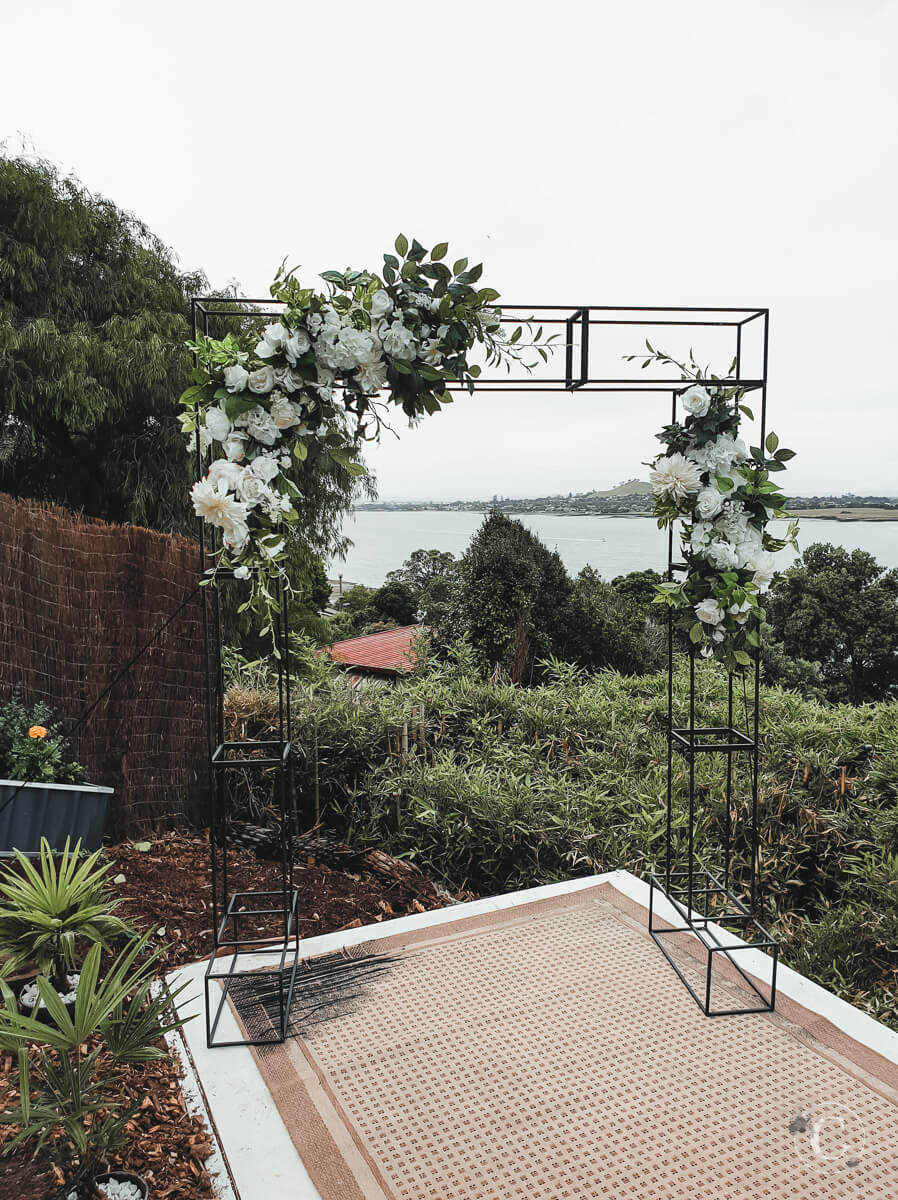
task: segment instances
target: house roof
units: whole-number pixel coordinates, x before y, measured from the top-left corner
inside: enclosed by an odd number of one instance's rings
[[[404,674],[411,670],[416,661],[415,642],[426,628],[420,624],[416,624],[337,642],[326,648],[331,657],[336,661],[348,666],[386,673]]]

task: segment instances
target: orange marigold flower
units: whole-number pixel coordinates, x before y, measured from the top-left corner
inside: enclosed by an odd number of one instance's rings
[[[44,739],[47,735],[47,730],[44,726],[34,725],[28,729],[28,736],[33,739]]]

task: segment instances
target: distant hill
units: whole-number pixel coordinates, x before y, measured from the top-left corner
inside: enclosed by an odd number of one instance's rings
[[[619,484],[612,488],[604,490],[597,490],[584,494],[589,497],[608,497],[638,495],[652,495],[651,485],[647,482],[635,478]]]

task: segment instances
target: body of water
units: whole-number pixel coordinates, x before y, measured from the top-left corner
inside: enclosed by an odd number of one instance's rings
[[[373,586],[382,584],[387,573],[399,567],[415,549],[436,549],[460,556],[483,521],[483,513],[436,511],[361,511],[348,518],[343,528],[354,544],[344,561],[335,561],[328,566],[331,578],[342,574],[346,581]],[[551,549],[557,550],[569,572],[574,574],[588,564],[607,579],[633,571],[651,568],[662,571],[666,568],[667,538],[651,518],[589,515],[527,514],[517,517]],[[898,567],[898,522],[846,522],[809,518],[801,522],[800,546],[827,541],[849,549],[864,548],[886,567]],[[791,564],[795,554],[790,549],[780,555],[783,567]],[[783,523],[774,522],[770,530],[774,530]]]

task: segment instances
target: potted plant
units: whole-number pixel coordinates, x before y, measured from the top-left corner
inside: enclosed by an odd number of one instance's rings
[[[0,882],[0,978],[7,979],[19,975],[15,989],[22,1007],[39,1016],[45,1008],[33,977],[44,975],[65,1004],[73,1007],[79,980],[76,969],[76,940],[82,938],[108,949],[112,938],[132,931],[114,912],[120,902],[109,895],[105,878],[112,864],[99,865],[100,850],[86,857],[80,854],[80,842],[71,850],[67,840],[58,862],[47,841],[42,839],[38,864],[16,850],[18,871],[8,870]],[[20,975],[28,967],[31,975]]]
[[[108,1183],[116,1182],[118,1200],[148,1200],[148,1185],[138,1174],[108,1168],[108,1155],[127,1147],[128,1124],[142,1100],[126,1106],[114,1069],[110,1065],[147,1062],[167,1055],[159,1043],[164,1034],[183,1025],[183,1021],[166,1019],[173,998],[183,990],[152,992],[153,978],[161,950],[143,957],[149,937],[143,936],[118,956],[100,981],[101,945],[93,945],[84,960],[74,1013],[66,1009],[46,975],[36,982],[50,1019],[46,1024],[19,1012],[9,988],[0,981],[5,1007],[0,1008],[0,1047],[17,1055],[17,1102],[0,1115],[0,1122],[20,1127],[4,1148],[5,1155],[23,1146],[29,1148],[38,1164],[50,1163],[65,1179],[61,1194],[79,1199],[109,1197]]]
[[[113,789],[85,783],[83,768],[70,759],[66,741],[53,720],[51,710],[42,702],[28,706],[18,693],[0,708],[0,854],[9,854],[15,848],[25,853],[36,853],[41,838],[45,837],[54,849],[61,849],[66,839],[79,839],[87,850],[99,849],[102,844],[108,801]]]

